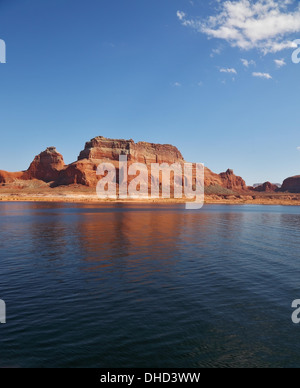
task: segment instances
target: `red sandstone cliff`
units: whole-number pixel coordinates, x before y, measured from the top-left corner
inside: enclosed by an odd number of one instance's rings
[[[210,170],[207,168],[205,168],[205,187],[208,187],[207,188],[216,186],[217,187],[221,187],[229,190],[236,191],[244,191],[248,189],[245,181],[240,177],[235,175],[233,171],[229,169],[225,172],[218,174],[214,173]]]
[[[270,182],[266,182],[261,185],[254,188],[253,190],[259,192],[274,192],[279,191],[279,187],[278,186],[273,184]]]
[[[284,181],[280,191],[285,192],[296,193],[300,193],[300,176],[294,176],[289,178],[288,178],[285,180]]]
[[[95,187],[99,178],[96,174],[97,167],[102,162],[109,162],[118,167],[119,155],[127,155],[128,164],[135,162],[146,163],[149,167],[151,163],[166,163],[170,164],[177,163],[183,164],[185,162],[183,156],[177,148],[171,145],[163,145],[144,142],[140,142],[136,143],[132,140],[122,140],[110,139],[99,136],[86,143],[84,150],[80,152],[79,156],[77,161],[69,165],[65,165],[61,154],[57,152],[54,147],[49,147],[35,158],[27,171],[15,173],[9,173],[4,171],[0,171],[0,183],[7,183],[12,182],[17,179],[22,180],[36,179],[46,182],[51,182],[52,187],[65,185],[78,184],[86,186]],[[232,169],[220,174],[215,174],[205,166],[205,186],[209,187],[222,188],[234,191],[243,191],[247,190],[246,183],[242,178],[234,175]]]
[[[48,147],[47,149],[35,157],[29,168],[25,171],[12,173],[4,171],[0,171],[0,183],[11,183],[17,180],[28,180],[35,179],[40,180],[46,182],[51,182],[56,180],[59,175],[59,171],[63,169],[65,166],[62,155],[58,153],[55,147]]]
[[[235,175],[233,171],[234,170],[229,169],[224,173],[219,174],[222,181],[222,186],[228,189],[233,190],[247,190],[247,186],[244,180],[240,177]]]
[[[27,179],[26,174],[25,176],[24,172],[9,172],[1,170],[0,171],[0,184],[12,183],[13,182],[20,180]]]
[[[54,181],[58,178],[60,170],[64,169],[65,165],[62,154],[58,153],[55,147],[48,147],[47,149],[35,157],[29,168],[26,173],[29,179],[37,179],[46,182]]]
[[[113,160],[118,161],[120,155],[127,155],[128,160],[132,162],[139,162],[148,164],[153,163],[173,163],[180,162],[184,160],[179,150],[175,147],[171,145],[163,145],[144,142],[140,142],[136,143],[132,140],[120,140],[110,139],[100,136],[95,138],[94,138],[85,144],[85,149],[81,151],[78,160],[88,159],[91,160]]]
[[[171,145],[164,145],[142,142],[136,143],[132,140],[114,139],[110,139],[99,136],[86,143],[84,150],[81,151],[77,161],[67,166],[65,169],[61,170],[58,177],[53,184],[53,186],[65,185],[69,185],[74,183],[89,186],[96,186],[98,179],[96,172],[98,165],[102,162],[108,162],[112,163],[117,167],[120,155],[126,155],[129,163],[139,162],[149,165],[152,163],[183,163],[184,160],[179,150],[175,147]]]

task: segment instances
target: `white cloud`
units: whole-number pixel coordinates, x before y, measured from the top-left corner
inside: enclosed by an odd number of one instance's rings
[[[251,65],[255,66],[256,64],[257,63],[253,60],[241,59],[242,64],[246,67],[247,67],[247,68]]]
[[[220,48],[214,48],[216,49],[212,49],[212,51],[210,55],[211,58],[212,56],[212,58],[216,55],[220,55],[222,51],[222,49]]]
[[[181,87],[182,85],[182,84],[178,82],[175,82],[171,85],[174,87]]]
[[[237,74],[237,71],[233,68],[221,68],[220,71],[222,73],[228,73]]]
[[[272,79],[272,76],[268,73],[254,72],[252,73],[253,77],[255,77],[267,79]]]
[[[186,14],[185,13],[181,11],[177,11],[177,16],[180,21],[184,20],[186,16]]]
[[[280,68],[286,65],[286,63],[284,59],[275,59],[274,61],[277,67]]]
[[[200,87],[201,87],[203,86],[203,82],[201,80],[200,83],[199,81],[197,85]]]
[[[297,150],[300,151],[300,145],[298,148],[297,146]]]
[[[177,16],[183,25],[194,29],[205,34],[210,38],[216,38],[226,40],[233,47],[237,47],[244,50],[248,50],[256,48],[265,54],[278,52],[284,49],[296,47],[291,35],[300,31],[300,4],[292,0],[228,0],[222,2],[218,1],[219,5],[219,9],[215,15],[203,20],[188,18],[184,12],[178,11]],[[293,10],[289,9],[293,6]]]

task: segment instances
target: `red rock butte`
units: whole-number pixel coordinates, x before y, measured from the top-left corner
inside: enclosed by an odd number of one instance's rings
[[[282,186],[281,191],[285,192],[296,193],[300,193],[300,175],[296,176],[295,176],[285,179]]]
[[[75,185],[81,185],[89,187],[96,187],[99,177],[96,173],[98,165],[103,162],[110,162],[118,169],[119,155],[126,155],[128,160],[128,164],[136,162],[144,163],[149,166],[153,163],[166,163],[170,164],[177,163],[183,164],[185,161],[181,153],[175,146],[167,144],[157,144],[145,142],[141,142],[135,143],[132,139],[128,140],[120,139],[111,139],[99,136],[92,139],[85,144],[85,148],[80,152],[77,161],[67,165],[64,163],[63,156],[57,151],[55,147],[50,147],[36,156],[26,171],[14,172],[0,171],[0,183],[4,185],[22,181],[34,180],[47,183],[51,187]],[[218,194],[223,195],[249,191],[254,189],[247,186],[244,180],[240,177],[235,175],[233,170],[229,169],[225,172],[217,174],[205,167],[205,187],[208,194]],[[282,191],[300,192],[300,177],[293,177],[285,181],[283,187]],[[278,190],[279,189],[268,182],[256,189],[256,192],[261,191],[269,192]]]

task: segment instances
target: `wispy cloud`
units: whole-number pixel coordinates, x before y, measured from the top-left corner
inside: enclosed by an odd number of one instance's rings
[[[171,84],[173,87],[181,87],[182,85],[182,84],[178,82],[175,82]]]
[[[216,55],[220,55],[222,51],[222,49],[220,48],[214,48],[216,49],[212,49],[212,51],[210,55],[211,58],[212,56],[212,58]]]
[[[284,59],[275,59],[274,61],[277,67],[280,68],[286,65],[286,63]]]
[[[222,73],[226,73],[237,74],[237,73],[236,69],[232,68],[221,68],[220,71]]]
[[[255,66],[256,64],[257,63],[253,60],[241,59],[242,64],[246,67],[248,68],[248,67],[252,65]]]
[[[210,38],[216,38],[225,40],[233,47],[237,47],[243,50],[248,50],[256,48],[265,54],[278,52],[288,48],[297,47],[290,35],[300,32],[300,7],[299,3],[292,0],[259,0],[255,1],[245,0],[228,0],[222,2],[218,0],[219,8],[216,14],[204,20],[200,20],[196,18],[188,18],[184,12],[178,10],[177,15],[182,25],[192,28],[200,32],[205,34]],[[290,9],[293,5],[293,10]]]
[[[253,72],[252,74],[254,78],[255,77],[267,79],[272,79],[272,76],[268,73],[257,72]]]
[[[185,13],[181,11],[177,11],[177,16],[180,21],[183,21],[185,19],[186,15]]]
[[[299,147],[298,145],[297,150],[300,151],[300,146]]]

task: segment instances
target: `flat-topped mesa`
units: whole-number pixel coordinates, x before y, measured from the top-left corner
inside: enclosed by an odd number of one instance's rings
[[[100,136],[99,136],[86,143],[85,148],[79,155],[78,160],[88,159],[91,160],[107,160],[118,161],[120,155],[127,155],[128,161],[144,163],[148,164],[151,163],[174,163],[178,162],[180,163],[184,162],[183,156],[175,146],[169,145],[165,145],[142,142],[135,143],[132,139],[128,140],[120,139],[110,139]]]
[[[0,171],[0,183],[4,184],[21,180],[30,180],[35,179],[43,181],[47,183],[51,182],[51,187],[72,185],[74,184],[95,187],[100,179],[97,175],[97,167],[103,162],[108,162],[114,165],[118,173],[120,155],[127,155],[129,164],[136,162],[146,164],[150,173],[150,165],[153,163],[165,163],[170,165],[176,163],[184,164],[185,160],[179,150],[174,146],[167,144],[164,145],[145,142],[141,142],[135,143],[132,139],[128,140],[120,139],[111,139],[100,136],[92,139],[85,144],[85,149],[81,151],[77,161],[68,165],[65,165],[61,154],[57,152],[56,147],[50,147],[35,157],[28,170],[23,172],[11,173]],[[224,173],[216,174],[205,167],[205,186],[211,188],[210,191],[216,193],[220,192],[223,193],[225,189],[233,191],[241,192],[247,189],[246,183],[241,177],[235,176],[232,170],[228,170]],[[195,174],[193,178],[195,181]]]
[[[49,182],[53,181],[57,179],[59,175],[59,173],[65,166],[64,160],[62,155],[57,151],[55,147],[48,147],[47,149],[36,156],[30,166],[26,172],[28,179],[36,179],[41,180],[45,182]]]

